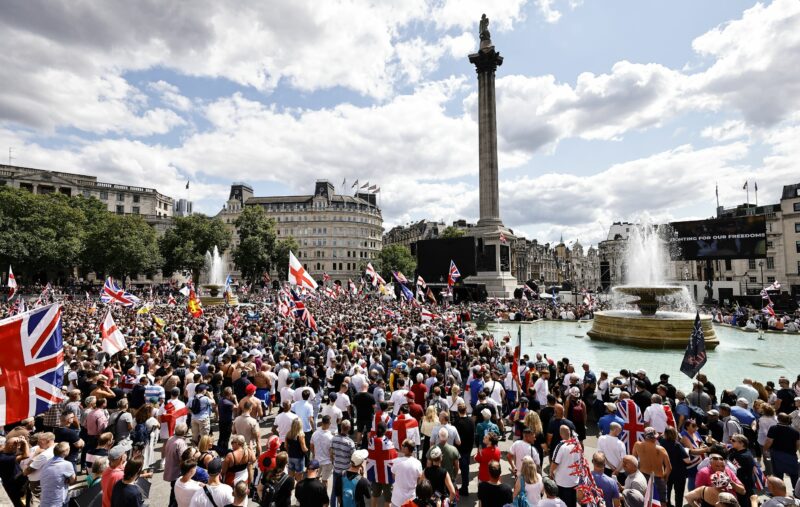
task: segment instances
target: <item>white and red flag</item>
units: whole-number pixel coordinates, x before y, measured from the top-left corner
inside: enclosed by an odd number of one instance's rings
[[[177,304],[177,302],[171,292],[168,297],[167,305],[176,306]]]
[[[116,325],[109,309],[103,321],[100,326],[101,342],[101,348],[110,355],[113,355],[123,350],[127,349],[127,344],[123,335]]]
[[[317,283],[309,274],[292,252],[290,250],[289,255],[289,267],[288,280],[290,284],[314,290],[318,287]]]
[[[13,297],[17,289],[18,285],[14,276],[11,265],[9,265],[9,269],[7,282],[8,292],[8,297],[9,299]]]
[[[368,276],[370,276],[373,287],[378,285],[379,283],[385,285],[385,281],[377,272],[374,268],[371,263],[368,263],[365,270]]]

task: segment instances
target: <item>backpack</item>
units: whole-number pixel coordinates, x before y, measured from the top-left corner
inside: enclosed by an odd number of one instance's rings
[[[356,507],[356,487],[361,477],[360,475],[356,475],[353,479],[349,479],[346,474],[343,474],[342,479],[342,507]]]
[[[202,404],[200,398],[201,397],[195,396],[192,401],[191,404],[190,409],[192,413],[192,414],[197,415],[202,411]]]
[[[119,436],[121,434],[118,430],[118,424],[123,413],[122,411],[118,411],[113,418],[113,423],[111,422],[111,418],[109,418],[109,422],[107,425],[108,431],[112,433],[115,442],[117,443],[121,440]]]
[[[525,488],[525,484],[524,479],[521,474],[519,478],[520,484],[520,490],[516,497],[513,500],[513,507],[529,507],[530,505]]]
[[[698,425],[704,424],[706,421],[706,414],[704,410],[697,406],[689,405],[690,414],[689,418],[694,419]]]
[[[146,424],[144,423],[138,423],[131,434],[131,438],[133,443],[142,442],[146,443],[148,441],[149,435]]]

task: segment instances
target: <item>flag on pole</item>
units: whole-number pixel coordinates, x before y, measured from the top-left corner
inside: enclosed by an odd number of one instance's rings
[[[370,192],[374,192],[378,188],[377,185],[373,185],[368,188],[369,193]]]
[[[758,187],[757,182],[754,182],[754,189],[757,193],[758,190]]]
[[[644,497],[644,507],[661,507],[661,500],[660,495],[657,488],[654,483],[654,475],[650,475],[647,483],[646,490]]]
[[[101,295],[101,302],[108,304],[120,304],[126,307],[130,307],[140,302],[139,298],[121,289],[116,285],[111,277],[107,277]]]
[[[288,280],[290,284],[299,286],[300,287],[315,290],[318,286],[316,282],[307,272],[300,262],[290,250],[289,255],[289,267]]]
[[[422,321],[430,321],[433,319],[441,318],[438,314],[424,308],[422,308],[421,311],[420,316]]]
[[[426,283],[422,277],[418,275],[417,282],[416,280],[416,285],[423,288],[423,289],[427,289],[427,287]]]
[[[438,303],[434,294],[431,289],[432,288],[428,288],[426,294],[426,295],[430,301],[431,300],[434,304]]]
[[[325,271],[323,274],[323,283],[324,283],[328,282],[331,278]]]
[[[408,282],[407,278],[399,271],[392,271],[393,276],[399,283],[404,284]]]
[[[402,284],[400,284],[401,290],[403,295],[407,301],[410,301],[414,299],[414,295],[406,285]]]
[[[152,308],[153,304],[148,302],[149,303],[146,303],[136,311],[137,315],[140,315],[149,313]]]
[[[750,183],[746,181],[742,188],[743,189],[748,189],[749,184]]]
[[[376,187],[376,189],[372,192],[376,194],[379,193],[380,193],[380,187]]]
[[[112,355],[127,349],[127,345],[123,335],[116,325],[111,314],[110,307],[103,321],[100,326],[101,342],[101,349],[110,355]]]
[[[453,286],[456,282],[461,277],[460,273],[453,260],[451,260],[448,276],[448,286]]]
[[[187,191],[190,187],[190,180],[187,180],[185,187],[186,190],[187,188]]]
[[[11,424],[47,411],[50,405],[62,402],[65,398],[61,391],[63,380],[63,342],[61,318],[61,308],[59,304],[53,304],[0,320],[0,341],[3,345],[3,352],[0,356],[0,425]]]
[[[294,310],[295,318],[302,320],[311,330],[317,331],[317,326],[315,320],[303,301],[294,290],[290,290],[292,301],[294,304]]]
[[[167,305],[170,306],[175,306],[177,305],[177,301],[176,300],[173,296],[171,292],[168,297]]]
[[[514,350],[513,360],[512,367],[512,378],[516,381],[518,386],[521,386],[522,381],[520,377],[519,370],[519,366],[520,362],[522,341],[521,338],[521,325],[519,325],[518,332],[518,340]]]
[[[365,269],[366,275],[370,276],[373,287],[377,286],[379,284],[386,284],[385,280],[380,276],[374,268],[369,261]]]
[[[271,279],[269,273],[266,271],[265,271],[262,276],[263,285],[268,285],[271,281]]]
[[[193,288],[189,288],[189,298],[187,304],[187,308],[188,312],[193,316],[191,317],[197,318],[203,315],[203,311],[201,303],[195,292]]]
[[[694,328],[685,352],[684,358],[679,370],[691,378],[694,378],[701,369],[707,363],[707,357],[705,349],[705,339],[698,311],[695,319]]]
[[[357,288],[353,281],[350,279],[348,279],[348,283],[349,291],[350,291],[352,295],[356,295],[358,293]]]
[[[359,183],[359,181],[357,178],[351,186],[351,189],[357,187]]]
[[[8,295],[9,299],[13,297],[16,291],[18,286],[14,275],[12,269],[11,265],[9,265],[8,280],[7,279]]]
[[[360,190],[367,189],[368,189],[370,185],[369,186],[369,182],[366,183],[359,188]]]

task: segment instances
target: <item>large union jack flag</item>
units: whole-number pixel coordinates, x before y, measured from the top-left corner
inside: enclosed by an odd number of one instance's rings
[[[386,436],[380,437],[373,433],[370,436],[368,444],[368,455],[366,468],[367,478],[371,483],[388,484],[394,484],[394,476],[392,470],[393,465],[398,456],[398,454],[393,444],[391,439]]]
[[[117,286],[116,285],[111,277],[108,277],[105,282],[101,295],[101,302],[108,304],[121,304],[122,306],[129,307],[139,303],[139,298],[125,291]]]
[[[59,304],[52,304],[0,321],[0,342],[3,347],[3,352],[0,356],[0,425],[10,424],[47,411],[50,405],[64,400],[61,390],[63,379],[63,344],[61,322],[61,309]]]
[[[317,330],[317,325],[312,315],[306,306],[304,301],[300,298],[294,290],[291,290],[292,301],[294,304],[294,309],[295,317],[302,320],[309,328],[315,331]]]
[[[451,286],[455,284],[457,280],[461,278],[461,275],[453,260],[451,260],[448,276],[448,286]]]
[[[633,447],[637,441],[643,440],[644,436],[644,424],[640,408],[635,403],[632,399],[624,399],[617,402],[617,411],[620,417],[624,420],[623,429],[619,437],[625,444],[628,455],[632,453]]]

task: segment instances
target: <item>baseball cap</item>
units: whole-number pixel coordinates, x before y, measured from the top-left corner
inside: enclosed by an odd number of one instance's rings
[[[118,445],[111,448],[108,453],[109,460],[114,461],[120,458],[124,454],[126,454],[126,451],[124,447]]]
[[[222,469],[222,460],[218,457],[212,459],[206,468],[209,475],[217,475],[221,473]]]
[[[653,440],[658,438],[659,434],[655,429],[651,427],[647,427],[644,431],[644,438],[647,439]]]
[[[195,390],[195,391],[199,393],[199,392],[203,392],[207,390],[208,388],[209,387],[205,384],[202,384],[202,383],[198,385],[197,386]]]
[[[607,403],[604,403],[605,408],[610,411],[616,411],[617,409],[617,408],[615,404],[610,402],[605,402]]]
[[[257,389],[255,385],[253,384],[248,384],[245,389],[245,392],[248,394],[253,394],[255,393]]]
[[[318,460],[314,459],[309,462],[309,463],[307,467],[308,470],[316,470],[320,468],[320,464]]]
[[[438,459],[442,457],[442,450],[438,447],[433,447],[430,452],[430,458],[436,460],[434,459]]]
[[[481,416],[482,415],[484,420],[486,420],[490,419],[491,415],[491,411],[487,408],[484,408],[481,412]]]
[[[351,463],[355,466],[360,466],[366,460],[368,456],[368,450],[361,449],[354,452],[351,457]]]

